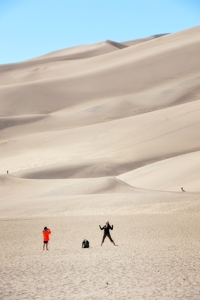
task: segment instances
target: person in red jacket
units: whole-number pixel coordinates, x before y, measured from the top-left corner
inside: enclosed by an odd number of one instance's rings
[[[43,249],[44,251],[46,246],[46,250],[48,250],[48,246],[49,236],[51,233],[50,229],[49,229],[46,227],[45,226],[43,232],[42,230],[44,244],[43,245]]]

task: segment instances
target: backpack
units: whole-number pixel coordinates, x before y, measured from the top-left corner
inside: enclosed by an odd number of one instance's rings
[[[82,243],[82,248],[89,248],[89,241],[85,239],[84,239]]]

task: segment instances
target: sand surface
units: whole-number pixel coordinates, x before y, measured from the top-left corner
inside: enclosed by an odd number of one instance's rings
[[[105,41],[90,45],[83,45],[57,51],[19,63],[0,65],[0,243],[0,299],[124,299],[200,299],[200,239],[200,74],[200,26],[171,34],[162,34],[143,39],[121,42]],[[117,246],[106,239],[104,245],[100,246],[103,232],[99,228],[107,219],[115,226],[111,234]],[[48,251],[42,251],[42,229],[47,225],[52,231]],[[86,238],[90,243],[90,249],[81,249],[81,243]]]

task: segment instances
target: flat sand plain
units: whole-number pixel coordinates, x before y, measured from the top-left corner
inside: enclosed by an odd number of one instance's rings
[[[53,52],[27,61],[0,66],[0,242],[0,299],[140,299],[200,299],[200,186],[199,182],[200,172],[200,26],[179,32],[119,43],[109,40],[90,45],[84,45]],[[98,228],[108,220],[115,226],[111,234],[117,246],[113,246],[107,238],[101,248],[102,231]],[[42,251],[42,228],[47,225],[52,231],[48,251]],[[81,242],[86,238],[90,243],[90,249],[81,249]]]

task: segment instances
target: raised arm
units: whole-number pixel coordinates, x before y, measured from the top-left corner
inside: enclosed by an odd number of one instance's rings
[[[113,225],[111,226],[110,224],[110,229],[113,230]]]
[[[102,231],[104,228],[105,227],[101,227],[99,224],[99,227]]]

